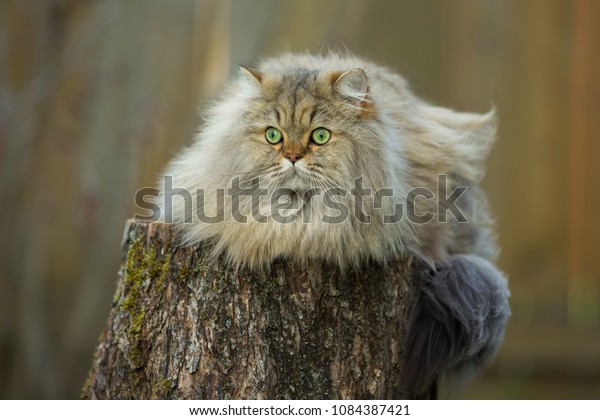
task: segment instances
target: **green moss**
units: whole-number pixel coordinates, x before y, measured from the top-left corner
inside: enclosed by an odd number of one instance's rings
[[[161,377],[156,380],[152,380],[152,388],[151,393],[153,398],[164,398],[170,391],[173,385],[172,381],[163,377]]]
[[[141,351],[138,346],[135,346],[130,348],[127,354],[128,361],[129,361],[132,366],[136,369],[142,365],[142,356]]]
[[[128,311],[131,314],[139,304],[140,293],[142,288],[144,269],[146,257],[141,241],[137,240],[132,243],[128,250],[126,261],[126,268],[124,278],[124,291],[123,289],[124,298],[121,303],[121,309]]]
[[[162,291],[165,285],[165,281],[168,277],[171,261],[171,254],[167,253],[162,263],[156,261],[152,272],[151,273],[151,277],[155,279],[155,284],[158,289]]]
[[[132,317],[130,327],[128,331],[129,335],[137,340],[138,340],[141,333],[141,330],[144,319],[145,313],[145,309],[143,306],[136,315]]]
[[[186,279],[192,274],[192,270],[190,269],[188,265],[184,264],[185,265],[181,265],[179,269],[179,276],[178,276],[181,280],[185,280]]]
[[[134,239],[130,244],[127,254],[120,307],[121,311],[126,311],[129,315],[130,324],[128,330],[129,339],[131,346],[127,355],[130,362],[135,368],[142,365],[142,354],[139,343],[147,307],[147,301],[145,297],[152,289],[162,294],[166,285],[165,281],[168,277],[170,268],[171,257],[168,252],[164,257],[152,246],[148,248],[141,239]]]

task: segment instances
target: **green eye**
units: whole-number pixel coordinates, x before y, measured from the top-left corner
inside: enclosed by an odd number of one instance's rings
[[[322,145],[328,142],[331,136],[331,135],[330,131],[324,128],[318,128],[313,131],[311,135],[311,139],[318,145]]]
[[[275,144],[279,143],[282,139],[283,135],[282,135],[281,131],[276,128],[272,127],[270,127],[266,130],[265,134],[266,140],[271,144]]]

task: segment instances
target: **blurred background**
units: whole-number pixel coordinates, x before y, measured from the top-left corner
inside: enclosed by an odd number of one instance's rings
[[[499,140],[491,156],[485,183],[497,218],[502,252],[499,265],[510,277],[513,313],[503,347],[493,367],[469,387],[463,398],[514,399],[600,399],[600,168],[600,1],[594,0],[367,0],[177,0],[4,0],[0,1],[0,398],[77,398],[110,306],[121,257],[120,242],[125,220],[134,215],[133,195],[138,188],[152,186],[163,165],[189,140],[200,121],[198,113],[241,64],[251,63],[258,57],[286,51],[320,51],[326,47],[351,50],[404,74],[417,94],[434,103],[459,110],[485,112],[495,104],[500,120]]]

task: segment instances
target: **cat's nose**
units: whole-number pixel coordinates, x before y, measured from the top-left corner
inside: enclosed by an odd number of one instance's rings
[[[285,157],[293,163],[293,164],[303,156],[301,154],[295,153],[286,152],[285,155]]]

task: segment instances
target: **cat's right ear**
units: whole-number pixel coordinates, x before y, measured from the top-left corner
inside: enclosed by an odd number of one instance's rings
[[[263,77],[262,73],[257,70],[244,66],[239,66],[240,70],[242,74],[246,79],[247,80],[253,83],[260,85],[262,82]]]
[[[351,100],[360,106],[368,102],[367,98],[368,94],[368,83],[366,73],[361,69],[356,68],[343,72],[335,72],[331,74],[331,79],[334,91],[343,96]]]

